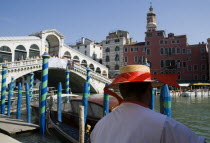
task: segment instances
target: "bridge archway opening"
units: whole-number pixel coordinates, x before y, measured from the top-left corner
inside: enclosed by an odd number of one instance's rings
[[[20,45],[16,47],[15,52],[15,60],[21,60],[26,59],[27,54],[26,49],[23,45]]]
[[[66,73],[65,75],[66,70],[65,69],[49,68],[48,79],[48,87],[55,87],[57,90],[57,86],[59,82],[62,82],[63,89],[65,89],[66,77]],[[86,80],[86,76],[81,76],[75,72],[71,72],[70,77],[70,83],[71,91],[74,93],[83,93],[83,88],[84,83]],[[36,75],[37,79],[37,81],[41,81],[41,76],[42,72],[41,71],[37,71],[33,73]],[[97,89],[91,83],[90,88],[91,93],[97,93]]]
[[[35,57],[40,56],[40,51],[39,47],[35,44],[34,44],[30,46],[29,53],[29,57]]]
[[[71,59],[71,55],[70,52],[66,51],[63,56],[63,58],[70,59]]]
[[[108,72],[104,71],[103,70],[102,75],[107,77],[107,73]]]
[[[87,69],[87,61],[86,60],[82,60],[82,61],[81,65],[85,66]]]
[[[98,73],[101,74],[101,70],[98,66],[96,69],[97,74]]]
[[[91,64],[89,65],[90,69],[94,71],[95,69],[93,64]]]
[[[46,47],[50,48],[49,49],[49,55],[52,56],[57,56],[58,58],[59,52],[59,45],[60,47],[59,39],[54,35],[49,35],[46,37],[45,46]]]
[[[1,63],[5,60],[9,62],[13,61],[12,60],[12,54],[11,49],[7,46],[1,46],[0,49],[0,63]]]
[[[78,56],[74,56],[73,59],[74,62],[80,64],[80,61]]]

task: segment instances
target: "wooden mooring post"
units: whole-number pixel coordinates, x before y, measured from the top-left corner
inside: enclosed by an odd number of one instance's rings
[[[79,108],[79,143],[84,143],[85,137],[85,130],[84,115],[84,106],[81,105]]]
[[[87,115],[88,111],[88,104],[89,90],[89,84],[90,83],[86,82],[84,84],[84,90],[83,95],[82,104],[84,107],[83,106],[84,110],[84,124],[86,124]]]

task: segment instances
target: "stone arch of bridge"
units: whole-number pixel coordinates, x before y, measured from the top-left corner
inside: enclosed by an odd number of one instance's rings
[[[65,90],[65,69],[53,68],[49,68],[48,77],[49,75],[48,82],[48,87],[54,86],[53,87],[57,88],[57,84],[60,82],[62,82],[63,89]],[[15,80],[23,78],[24,76],[29,74],[30,72],[34,72],[36,76],[36,78],[40,80],[41,82],[41,66],[30,66],[32,67],[27,67],[25,70],[20,68],[21,69],[14,69],[9,72],[11,74],[13,74],[8,77],[7,83],[11,82],[11,76],[14,77]],[[81,93],[83,92],[84,84],[85,80],[86,82],[86,76],[76,71],[71,71],[70,74],[70,83],[72,90],[73,93],[77,92]],[[97,93],[99,92],[94,83],[92,82],[90,82],[91,88],[92,89],[90,89],[92,93]],[[14,72],[15,70],[15,74]]]

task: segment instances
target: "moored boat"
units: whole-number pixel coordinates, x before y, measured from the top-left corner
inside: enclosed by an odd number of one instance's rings
[[[62,122],[72,127],[79,128],[79,106],[82,105],[82,96],[77,96],[70,94],[70,102],[68,103],[63,103],[63,107],[62,116],[63,119]],[[88,109],[87,120],[87,124],[91,126],[91,130],[90,130],[91,132],[97,122],[104,116],[103,103],[103,96],[97,96],[93,95],[95,96],[90,96],[88,99]],[[109,105],[109,111],[111,112],[117,105],[118,107],[118,102],[116,98],[110,96]],[[32,103],[31,105],[33,112],[37,118],[38,120],[39,116],[38,103]],[[54,116],[57,117],[57,111],[56,100],[53,100],[53,105],[51,111]],[[62,97],[64,98],[68,97],[66,95]],[[49,103],[49,100],[46,102]]]

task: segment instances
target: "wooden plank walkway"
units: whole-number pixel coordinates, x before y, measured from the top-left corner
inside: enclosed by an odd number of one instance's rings
[[[3,143],[20,143],[20,142],[14,139],[7,135],[0,133],[0,142]]]
[[[0,115],[0,132],[1,132],[8,135],[12,136],[13,135],[24,133],[32,132],[40,128],[38,127],[40,126],[30,123],[26,123],[25,121],[21,120],[14,119],[10,117],[4,115]]]

